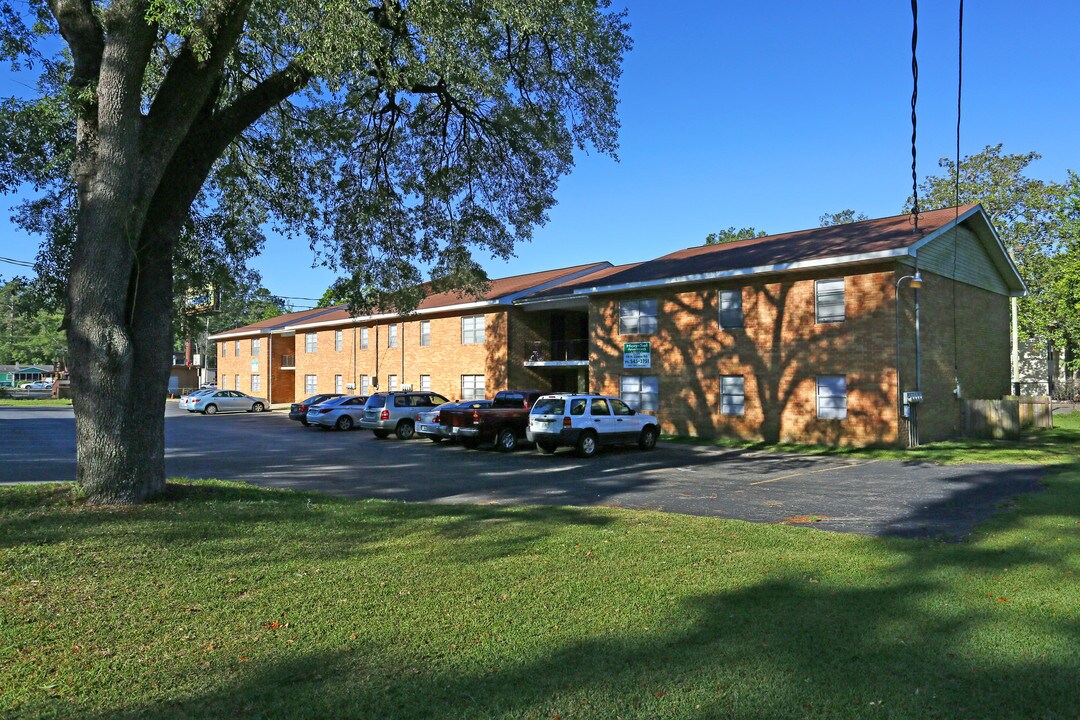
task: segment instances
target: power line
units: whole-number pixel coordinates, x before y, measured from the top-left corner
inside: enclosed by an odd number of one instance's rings
[[[30,268],[34,268],[34,263],[26,261],[18,260],[6,257],[0,256],[0,262],[2,262],[18,266]]]

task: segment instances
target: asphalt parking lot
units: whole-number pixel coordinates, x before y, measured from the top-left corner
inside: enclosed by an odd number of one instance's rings
[[[563,449],[552,456],[528,450],[506,454],[420,440],[376,440],[371,433],[324,431],[289,421],[285,413],[198,415],[180,411],[170,402],[166,412],[166,461],[169,477],[214,478],[243,481],[267,487],[322,491],[342,496],[447,503],[547,504],[636,508],[773,523],[785,523],[851,533],[913,537],[961,538],[1020,493],[1039,491],[1040,467],[985,465],[939,466],[927,463],[808,456],[661,443],[652,453],[630,448],[607,450],[588,462]],[[74,418],[70,407],[17,408],[0,406],[0,483],[73,480],[75,472]]]

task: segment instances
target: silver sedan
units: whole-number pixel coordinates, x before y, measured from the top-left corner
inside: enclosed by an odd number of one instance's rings
[[[343,396],[332,398],[309,408],[305,419],[309,425],[317,425],[325,429],[334,428],[340,430],[349,430],[357,425],[363,414],[364,406],[367,400],[367,396]]]
[[[216,390],[206,394],[193,397],[189,396],[188,410],[209,415],[222,411],[262,412],[269,409],[269,402],[264,398],[251,396],[237,390]]]

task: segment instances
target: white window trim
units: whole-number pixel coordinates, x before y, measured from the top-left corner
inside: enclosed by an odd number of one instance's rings
[[[720,375],[720,415],[738,417],[745,415],[745,375]],[[741,382],[742,393],[738,395],[724,392],[724,379],[737,379]],[[741,397],[742,401],[738,412],[725,412],[725,397]]]
[[[618,327],[620,335],[654,335],[658,329],[659,303],[656,298],[635,298],[637,299],[623,300],[619,301]],[[624,330],[624,319],[628,320],[633,319],[636,324],[636,331]],[[642,313],[641,303],[653,303],[653,314]],[[642,318],[652,318],[652,329],[642,330]],[[624,313],[624,305],[628,311],[635,305],[633,312]]]
[[[659,375],[621,375],[619,379],[619,399],[637,411],[655,414],[659,409]],[[641,398],[643,396],[655,394],[655,407],[646,407]],[[636,381],[638,390],[625,391],[625,382],[632,379]],[[644,387],[646,380],[654,380],[656,392],[646,391]],[[627,394],[638,396],[636,401],[627,400]]]
[[[461,345],[483,345],[486,341],[486,315],[474,315],[461,317]],[[472,326],[466,331],[466,322]],[[467,331],[471,339],[467,340]]]
[[[814,281],[814,304],[815,324],[838,324],[846,321],[846,282],[844,277],[839,278],[829,278]],[[842,304],[843,317],[836,319],[830,319],[822,320],[819,309],[821,292],[819,289],[823,283],[838,283],[841,285],[841,295],[843,300]]]
[[[817,419],[839,421],[846,419],[848,414],[848,389],[846,381],[846,375],[820,375],[815,378],[816,415]],[[822,381],[827,379],[840,379],[843,383],[843,394],[822,394]],[[826,414],[822,414],[822,398],[836,398],[842,398],[842,406],[828,408]]]
[[[745,317],[743,307],[742,288],[732,290],[720,290],[718,293],[718,321],[720,329],[729,330],[745,329]],[[726,325],[723,320],[724,316],[724,312],[723,301],[725,293],[729,293],[738,298],[738,324],[732,325]]]

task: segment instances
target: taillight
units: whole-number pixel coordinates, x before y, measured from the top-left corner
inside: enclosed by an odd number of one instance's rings
[[[301,412],[305,412],[308,410],[308,406],[304,404],[300,404],[299,407],[299,411]]]
[[[474,409],[472,414],[472,418],[473,424],[479,424],[480,418],[478,411],[478,410]]]
[[[441,422],[441,418],[440,413],[435,413],[434,417],[433,415],[432,423],[439,423]]]
[[[389,420],[390,418],[390,411],[386,409],[385,409],[381,412],[380,416],[380,420]]]
[[[563,427],[566,428],[570,428],[571,426],[571,418],[567,416],[563,418]]]

